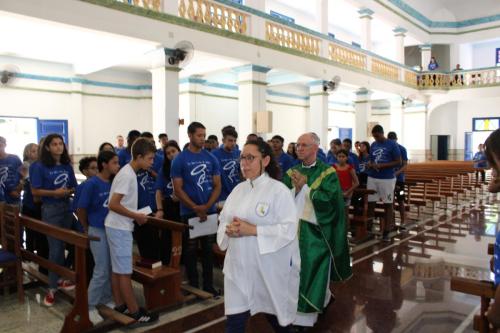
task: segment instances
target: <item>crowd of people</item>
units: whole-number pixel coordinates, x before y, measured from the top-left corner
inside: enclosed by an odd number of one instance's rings
[[[101,143],[97,156],[83,157],[79,162],[79,170],[87,179],[78,185],[64,139],[58,134],[49,134],[39,144],[31,143],[26,146],[22,162],[17,156],[6,153],[6,139],[0,136],[0,201],[21,206],[23,214],[43,221],[51,225],[86,233],[101,239],[90,243],[88,301],[91,312],[99,304],[110,304],[117,311],[132,317],[141,325],[157,321],[158,315],[141,308],[134,296],[131,278],[133,267],[132,253],[134,239],[141,257],[168,264],[171,256],[171,234],[147,223],[149,215],[185,223],[195,219],[201,223],[215,217],[219,222],[217,232],[194,238],[186,231],[183,237],[182,259],[190,286],[201,288],[196,258],[201,253],[203,290],[218,296],[213,279],[213,246],[216,242],[221,250],[226,250],[224,269],[224,292],[228,332],[244,332],[245,323],[252,314],[263,312],[277,332],[287,332],[291,324],[301,327],[313,326],[318,316],[332,299],[328,282],[348,280],[352,274],[347,240],[349,207],[360,205],[361,197],[357,196],[355,189],[361,186],[376,192],[368,197],[369,213],[373,217],[376,202],[384,203],[385,215],[381,228],[382,241],[389,241],[388,233],[395,228],[392,203],[397,200],[403,229],[405,222],[404,174],[408,159],[406,149],[397,142],[397,134],[391,131],[386,137],[382,126],[376,125],[372,131],[374,142],[355,142],[353,152],[350,138],[332,140],[326,155],[320,147],[320,138],[314,133],[305,133],[284,149],[285,139],[277,134],[267,142],[256,134],[249,134],[240,148],[236,128],[228,125],[222,129],[222,144],[214,134],[207,137],[205,128],[199,121],[188,125],[189,142],[182,148],[165,134],[159,134],[160,149],[156,149],[154,136],[149,132],[130,131],[125,139],[118,135],[116,147],[107,142]],[[61,241],[27,229],[26,234],[26,248],[60,265],[72,265],[71,254],[65,256],[65,244]],[[49,271],[49,290],[43,302],[48,306],[54,305],[57,289],[73,289],[75,283],[60,278],[55,272]],[[490,161],[494,161],[490,147],[485,154]]]

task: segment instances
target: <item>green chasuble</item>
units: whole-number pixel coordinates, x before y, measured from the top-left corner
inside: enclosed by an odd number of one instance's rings
[[[307,177],[307,184],[310,189],[309,198],[317,220],[317,225],[301,219],[299,223],[299,240],[301,264],[298,311],[304,313],[322,312],[324,306],[326,289],[328,284],[328,270],[331,261],[330,279],[334,281],[341,281],[350,278],[352,274],[347,237],[343,195],[335,169],[321,161],[317,160],[316,165],[306,169],[301,163],[288,170],[283,179],[284,184],[292,189],[291,175],[293,170],[297,170]]]

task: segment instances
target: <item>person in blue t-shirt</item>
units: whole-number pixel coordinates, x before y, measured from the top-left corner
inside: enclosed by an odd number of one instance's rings
[[[407,151],[406,148],[398,143],[398,148],[400,149],[402,165],[395,167],[395,173],[396,181],[394,197],[398,203],[399,212],[401,221],[400,224],[400,228],[405,228],[404,226],[406,223],[405,193],[405,171],[407,167],[408,161]],[[397,143],[398,140],[396,132],[388,132],[388,139],[393,141]]]
[[[233,128],[228,128],[223,131],[223,147],[213,150],[212,153],[218,160],[221,168],[221,177],[222,187],[220,196],[218,200],[219,208],[222,208],[225,200],[240,181],[240,175],[239,158],[241,152],[237,149],[236,145],[238,134]]]
[[[117,138],[117,146],[114,147],[114,151],[118,154],[121,150],[127,149],[126,148],[124,144],[124,137],[121,135],[117,135],[116,140]]]
[[[111,277],[111,262],[109,249],[104,224],[105,219],[108,213],[108,203],[112,177],[118,173],[120,167],[116,153],[109,151],[103,151],[99,153],[97,160],[98,173],[80,185],[81,189],[80,197],[77,203],[77,216],[89,236],[99,237],[99,241],[90,241],[90,249],[95,263],[92,274],[92,278],[88,287],[88,305],[90,310],[93,310],[97,304],[106,304],[117,298],[117,296],[112,298]],[[116,304],[120,304],[123,302],[117,301]]]
[[[358,156],[354,153],[352,151],[352,140],[348,138],[346,138],[342,141],[342,145],[343,149],[347,150],[349,155],[348,158],[348,162],[355,170],[356,174],[360,173],[359,172],[359,163]]]
[[[70,197],[74,192],[77,183],[68,152],[61,135],[57,134],[49,134],[43,141],[40,150],[40,162],[33,165],[30,175],[33,196],[41,197],[42,205],[42,220],[47,223],[54,226],[70,229],[73,221],[73,213],[71,208]],[[57,288],[70,289],[74,289],[74,282],[60,280],[58,275],[55,272],[49,271],[49,291],[44,300],[45,306],[53,306],[55,299],[55,292]],[[64,265],[64,242],[51,237],[47,237],[49,245],[49,260],[59,265]]]
[[[99,147],[98,152],[98,154],[102,151],[106,150],[107,151],[117,152],[111,143],[107,142],[103,142]]]
[[[274,158],[280,166],[281,171],[281,175],[279,179],[281,179],[288,169],[295,165],[294,159],[287,154],[283,151],[284,142],[284,138],[279,135],[274,135],[271,140],[271,146],[273,150]]]
[[[393,199],[396,180],[394,168],[401,165],[401,154],[398,145],[393,141],[387,139],[384,135],[383,127],[379,125],[375,125],[372,130],[372,135],[376,141],[372,143],[370,150],[370,162],[368,163],[369,173],[367,181],[367,189],[375,190],[377,192],[368,196],[369,207],[369,216],[373,218],[375,206],[376,202],[380,200],[384,205],[385,213],[384,222],[381,227],[383,241],[389,241],[388,233],[393,228]]]
[[[326,157],[326,163],[333,166],[334,164],[338,163],[336,155],[337,155],[338,151],[339,151],[344,148],[341,140],[337,138],[338,139],[333,139],[330,143],[330,149],[327,154]],[[347,162],[350,165],[354,167],[359,164],[354,162],[352,156],[351,158],[351,154],[349,154]],[[356,171],[357,173],[357,168]]]
[[[162,168],[159,173],[155,185],[157,210],[156,217],[178,222],[182,222],[180,215],[180,204],[178,199],[173,192],[173,185],[170,173],[173,159],[181,152],[180,148],[176,141],[172,140],[165,145],[164,162]],[[171,231],[167,229],[162,229],[160,232],[160,244],[159,255],[160,259],[164,265],[168,265],[170,262],[172,247]]]
[[[198,217],[201,222],[206,221],[208,215],[216,213],[215,204],[220,195],[221,189],[220,168],[218,160],[210,153],[203,149],[206,135],[206,128],[200,122],[193,122],[188,127],[189,145],[172,162],[171,175],[174,185],[174,192],[181,202],[181,217],[184,223],[187,223],[189,218]],[[213,256],[212,247],[215,242],[215,235],[204,236],[189,240],[189,235],[186,231],[183,249],[186,269],[190,285],[198,288],[197,255],[198,241],[201,242],[203,256],[202,260],[203,266],[203,289],[214,294],[218,294],[213,285]]]
[[[363,141],[359,143],[359,154],[358,158],[359,164],[359,172],[358,176],[359,182],[361,186],[366,186],[368,177],[369,171],[368,165],[370,160],[370,143],[366,141]]]
[[[95,176],[98,172],[98,167],[97,158],[94,156],[85,157],[79,160],[79,170],[87,179],[81,183],[76,187],[75,192],[73,199],[73,210],[75,213],[78,206],[78,202],[84,183],[89,179]],[[75,231],[76,230],[80,232],[84,232],[83,224],[79,223],[75,223],[73,226]]]
[[[484,145],[486,158],[492,169],[491,179],[487,190],[492,193],[500,193],[500,129],[497,129],[488,137]],[[487,317],[490,324],[496,329],[500,328],[500,289],[498,286],[500,283],[500,232],[497,232],[494,248],[494,255],[492,259],[491,265],[494,276],[494,283],[496,287],[494,302],[487,311]]]
[[[0,197],[0,201],[4,201],[8,204],[20,204],[21,193],[24,183],[22,175],[21,176],[22,163],[19,157],[15,155],[6,153],[7,142],[5,138],[0,136],[0,191],[3,195]]]
[[[166,133],[162,133],[158,135],[158,141],[160,145],[160,149],[159,147],[156,152],[155,159],[157,158],[161,159],[161,163],[157,169],[155,170],[159,174],[163,165],[165,149],[169,141],[168,136]]]
[[[476,179],[477,181],[479,178],[479,174],[481,174],[481,181],[485,183],[485,170],[483,169],[487,168],[487,160],[486,156],[484,152],[484,145],[479,143],[478,150],[473,157],[474,164],[474,168],[476,168],[476,173],[475,171]]]
[[[119,160],[120,167],[122,167],[129,163],[132,159],[131,150],[133,144],[141,135],[140,131],[134,130],[130,130],[127,136],[127,147],[118,151],[117,152]]]

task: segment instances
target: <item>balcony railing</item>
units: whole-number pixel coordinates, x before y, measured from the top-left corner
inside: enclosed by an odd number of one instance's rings
[[[494,68],[489,68],[448,72],[420,72],[412,68],[343,42],[304,27],[278,19],[258,10],[226,0],[116,0],[116,1],[152,10],[163,12],[166,4],[177,1],[177,11],[167,13],[216,28],[238,34],[246,35],[250,37],[263,39],[270,43],[278,45],[284,48],[299,51],[305,54],[328,58],[334,64],[369,72],[383,79],[399,83],[417,89],[436,89],[443,90],[500,85],[500,69]]]

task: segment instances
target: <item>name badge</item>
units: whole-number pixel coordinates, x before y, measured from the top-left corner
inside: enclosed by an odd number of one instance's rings
[[[255,210],[257,215],[260,217],[264,217],[268,214],[269,210],[269,203],[261,202],[260,201],[257,205]]]

